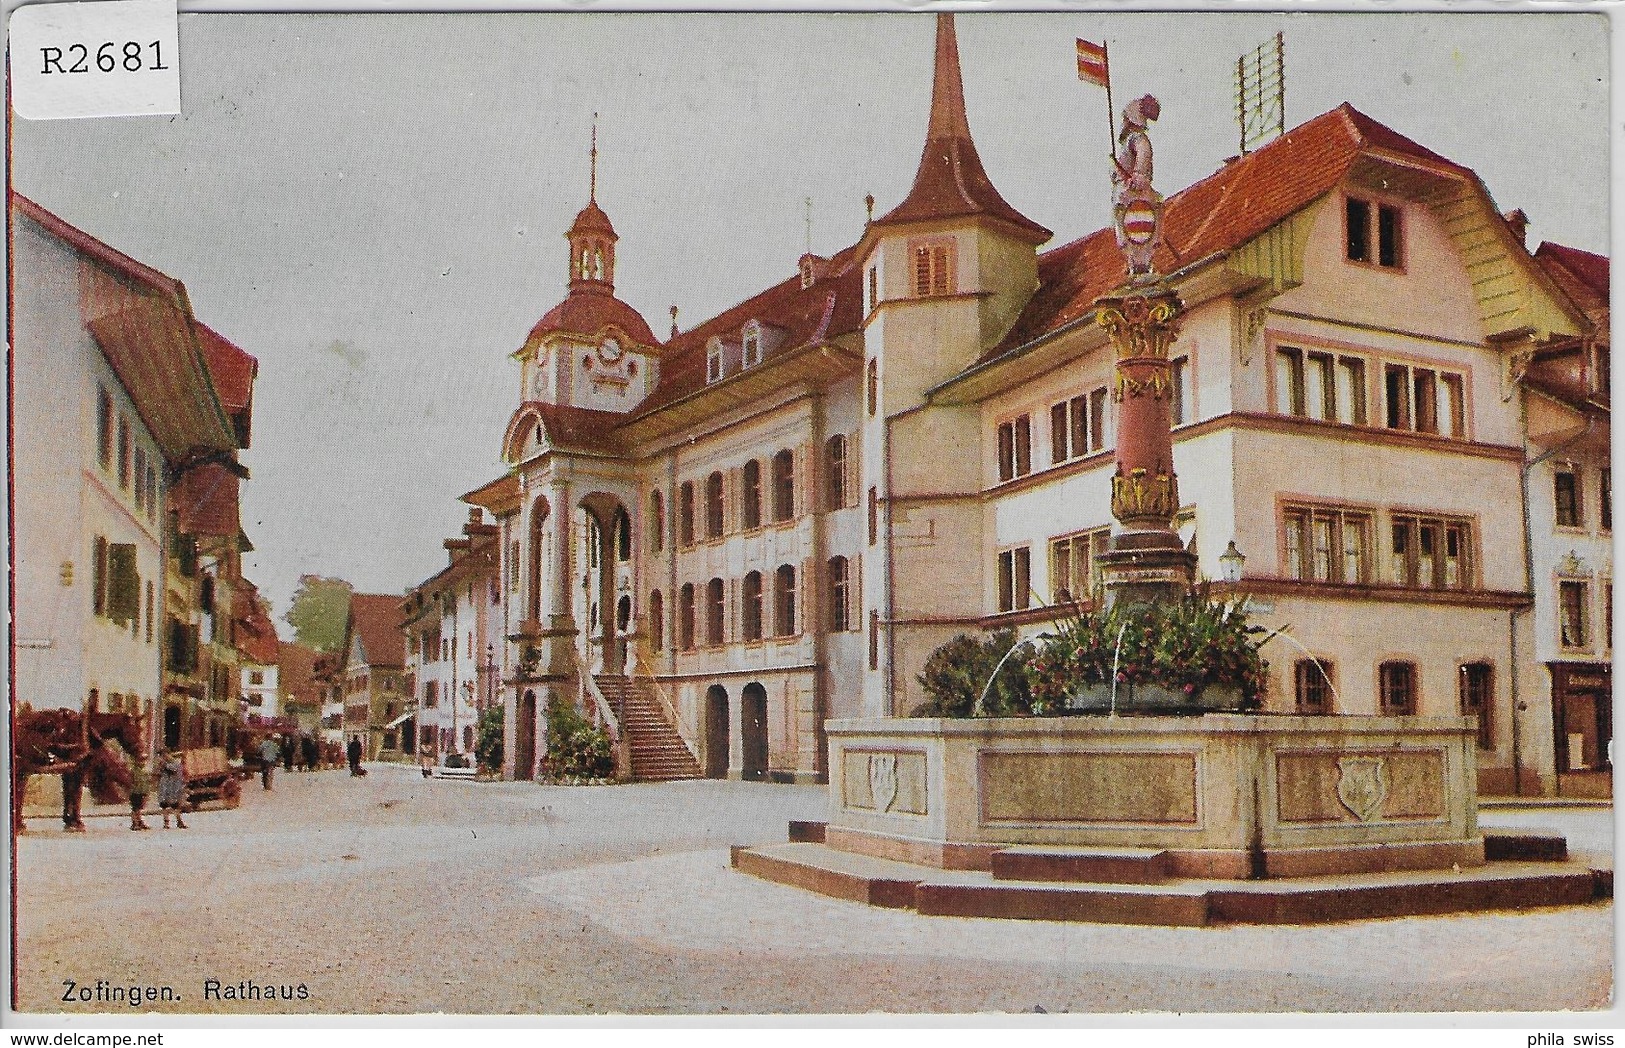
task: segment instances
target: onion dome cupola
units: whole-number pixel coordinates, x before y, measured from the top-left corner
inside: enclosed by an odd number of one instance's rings
[[[622,413],[631,410],[653,389],[657,379],[659,341],[638,311],[614,295],[615,252],[618,236],[609,217],[596,201],[596,122],[593,133],[588,201],[565,235],[569,247],[567,296],[545,314],[530,331],[523,346],[513,355],[521,362],[521,400],[546,402]]]

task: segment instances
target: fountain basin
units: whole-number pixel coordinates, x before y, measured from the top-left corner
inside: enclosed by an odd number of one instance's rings
[[[893,860],[952,869],[991,870],[994,854],[1013,845],[1155,850],[1171,876],[1222,878],[1277,877],[1477,866],[1484,863],[1484,845],[1476,823],[1476,734],[1471,718],[1208,714],[1188,717],[1147,716],[965,719],[890,718],[829,720],[830,812],[825,841],[829,847]]]

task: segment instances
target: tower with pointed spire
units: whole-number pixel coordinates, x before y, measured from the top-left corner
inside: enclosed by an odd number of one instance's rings
[[[885,708],[900,689],[887,684],[904,667],[917,666],[954,632],[949,626],[965,607],[985,606],[984,521],[979,495],[983,484],[980,414],[976,409],[928,402],[927,390],[963,372],[1006,335],[1038,287],[1037,250],[1052,234],[1009,204],[992,183],[980,159],[967,118],[954,15],[936,17],[932,94],[925,141],[912,187],[900,203],[869,223],[857,250],[863,277],[865,379],[862,455],[863,483],[875,534],[929,529],[933,543],[886,543],[862,559],[864,605],[883,610],[870,625],[877,634],[865,680],[865,709],[874,714],[904,714],[907,710]],[[929,523],[907,519],[924,510],[908,505],[906,492],[931,492]],[[895,579],[933,579],[929,587],[894,588]]]

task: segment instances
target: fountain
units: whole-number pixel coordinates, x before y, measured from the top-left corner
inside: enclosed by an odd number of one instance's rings
[[[1477,825],[1475,725],[1470,717],[1272,715],[1246,710],[1246,697],[1219,689],[1172,700],[1147,687],[1119,696],[1115,654],[1110,686],[1068,706],[1104,716],[845,719],[828,721],[830,808],[827,824],[797,825],[790,845],[735,849],[734,866],[762,876],[881,905],[911,906],[925,913],[1196,924],[1217,920],[1306,921],[1511,905],[1546,905],[1588,901],[1595,890],[1591,870],[1487,863],[1485,841]],[[1170,347],[1178,338],[1182,301],[1154,270],[1162,204],[1151,184],[1151,146],[1145,127],[1161,110],[1149,95],[1128,105],[1113,176],[1118,241],[1128,262],[1128,281],[1094,305],[1114,349],[1117,438],[1110,510],[1121,526],[1101,559],[1105,608],[1120,615],[1153,614],[1191,598],[1197,557],[1183,546],[1172,523],[1180,504],[1172,453]]]

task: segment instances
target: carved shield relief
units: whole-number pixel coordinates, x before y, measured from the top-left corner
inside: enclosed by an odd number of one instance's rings
[[[1369,822],[1379,814],[1388,794],[1388,784],[1384,759],[1377,756],[1348,756],[1338,760],[1339,777],[1336,791],[1342,804],[1362,822]]]

